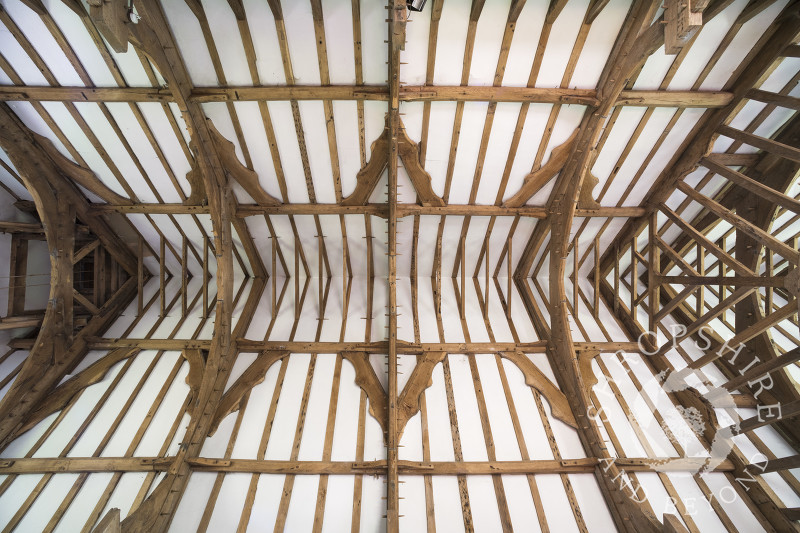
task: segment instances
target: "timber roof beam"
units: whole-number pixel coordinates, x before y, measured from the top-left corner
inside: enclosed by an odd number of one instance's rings
[[[588,89],[548,88],[498,86],[466,86],[404,85],[399,90],[399,100],[405,102],[463,101],[571,104],[594,106],[599,104],[596,91]],[[389,93],[385,86],[375,85],[283,85],[279,86],[194,87],[185,99],[193,103],[297,100],[332,100],[389,101]],[[116,102],[172,102],[176,99],[171,89],[154,87],[69,87],[2,85],[0,89],[0,100],[13,101]],[[626,90],[621,92],[614,106],[674,107],[683,108],[718,108],[729,104],[733,97],[732,93],[719,91],[648,90]],[[779,98],[762,92],[753,92],[752,99],[771,99]]]

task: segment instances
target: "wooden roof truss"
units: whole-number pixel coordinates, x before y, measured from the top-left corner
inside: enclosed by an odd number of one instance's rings
[[[277,531],[349,517],[352,530],[442,528],[455,510],[463,530],[524,527],[594,529],[586,514],[602,507],[596,523],[624,531],[699,531],[711,524],[728,529],[797,530],[798,463],[800,399],[798,318],[800,211],[800,66],[797,62],[800,21],[797,0],[659,2],[504,2],[430,0],[421,33],[402,0],[389,0],[377,57],[373,7],[353,0],[344,12],[352,34],[352,81],[340,84],[342,6],[315,0],[306,4],[135,0],[135,18],[120,1],[6,0],[0,7],[8,47],[0,52],[0,186],[30,222],[1,221],[0,231],[10,236],[9,280],[25,279],[28,242],[45,238],[50,256],[50,292],[45,309],[26,310],[24,284],[8,287],[9,310],[0,329],[21,332],[0,356],[0,499],[16,503],[1,519],[6,531],[39,523],[48,531],[80,523],[84,531],[165,531],[170,528],[237,529],[268,523]],[[718,432],[731,426],[740,438],[707,477],[670,417],[675,409],[704,413],[707,424],[693,433],[698,449],[708,455]],[[666,393],[666,407],[642,393],[649,379],[692,372],[704,384]],[[520,83],[519,28],[540,21],[539,38],[528,42],[529,75]],[[582,16],[557,69],[553,51],[575,14]],[[583,77],[592,46],[606,48],[590,89]],[[449,16],[464,23],[457,54],[442,55],[452,39]],[[710,407],[702,386],[725,390],[731,403]],[[639,493],[648,484],[674,507],[665,511]],[[93,290],[83,290],[75,274],[91,258]],[[642,399],[660,429],[654,437],[634,403]],[[738,511],[719,499],[721,484],[746,504]],[[709,502],[702,517],[691,512],[692,490]],[[763,419],[756,407],[780,403],[783,416]],[[269,51],[255,27],[273,22]],[[375,80],[374,58],[385,60],[385,84]],[[699,338],[710,347],[700,355],[686,346]],[[563,514],[554,516],[551,491],[560,495]],[[491,73],[482,47],[496,47]],[[533,513],[520,518],[520,490]],[[419,52],[411,36],[427,38],[427,51]],[[722,352],[741,343],[746,347],[732,359]],[[619,412],[617,419],[592,416],[605,410]],[[425,67],[405,66],[408,58],[424,59]],[[49,512],[43,494],[59,494]],[[443,62],[464,55],[458,70]]]

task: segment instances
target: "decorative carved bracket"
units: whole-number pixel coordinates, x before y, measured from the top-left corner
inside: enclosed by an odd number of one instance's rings
[[[216,152],[223,171],[227,177],[231,178],[241,185],[244,190],[255,200],[258,205],[267,206],[278,206],[282,203],[267,193],[261,186],[259,182],[258,174],[241,163],[235,152],[235,145],[221,134],[210,119],[205,119],[213,146],[208,148]],[[207,205],[208,201],[203,175],[196,162],[194,162],[191,170],[186,174],[186,178],[190,185],[191,193],[183,203],[185,205]],[[193,136],[191,144],[193,151],[199,156],[202,147],[198,145],[201,141]]]
[[[27,431],[51,414],[64,408],[78,392],[102,380],[113,366],[119,362],[136,355],[141,350],[134,348],[120,348],[110,352],[78,374],[71,377],[48,395],[42,403],[27,417],[25,422],[19,431],[20,434]]]
[[[581,377],[587,390],[590,391],[599,382],[592,368],[592,360],[599,355],[599,351],[595,350],[585,350],[577,352],[579,371],[580,369]]]
[[[551,411],[554,417],[576,429],[577,424],[570,408],[566,397],[562,391],[556,387],[544,373],[523,353],[518,352],[501,352],[501,356],[507,359],[513,363],[523,372],[525,379],[527,385],[534,388],[543,395],[550,405]]]
[[[552,149],[550,157],[546,163],[538,169],[525,176],[522,186],[518,192],[503,204],[508,207],[521,207],[547,183],[559,173],[565,165],[569,156],[573,149],[579,129],[577,127],[566,142]]]
[[[357,385],[366,393],[369,400],[369,409],[370,413],[379,423],[385,435],[387,428],[388,405],[387,404],[388,396],[369,361],[369,354],[365,352],[342,352],[343,358],[348,360],[354,367],[356,375],[355,380]]]
[[[116,193],[106,186],[92,171],[73,162],[63,155],[55,146],[51,140],[34,132],[30,132],[43,150],[53,161],[60,172],[64,175],[110,204],[122,204],[130,202],[130,200]]]
[[[427,352],[417,356],[417,362],[405,386],[398,399],[398,439],[402,434],[405,426],[410,418],[414,416],[420,409],[420,400],[422,393],[432,385],[432,372],[436,365],[443,361],[446,356],[446,352]]]
[[[220,399],[208,432],[209,437],[215,433],[223,419],[229,414],[236,411],[240,408],[242,399],[252,388],[264,381],[267,372],[273,364],[289,355],[289,351],[263,351],[255,360],[230,387]]]
[[[578,203],[577,207],[580,209],[598,209],[602,206],[594,199],[592,192],[595,187],[599,183],[599,179],[590,172],[586,176],[582,184],[582,187],[578,199]]]
[[[181,354],[184,359],[189,363],[189,371],[185,379],[185,381],[190,387],[192,398],[195,398],[201,384],[205,366],[206,355],[201,349],[184,349]]]
[[[207,205],[208,201],[203,177],[201,172],[197,167],[193,166],[193,168],[186,174],[186,178],[190,185],[190,194],[183,202],[184,205]]]
[[[420,158],[418,145],[409,138],[402,123],[398,117],[399,124],[397,144],[399,157],[419,197],[422,206],[444,206],[445,202],[442,198],[436,195],[431,186],[431,176],[425,170]],[[342,205],[365,205],[368,201],[388,163],[389,139],[388,121],[386,127],[378,138],[371,144],[371,158],[367,163],[357,174],[357,184],[353,193],[342,201]]]
[[[432,383],[432,370],[446,357],[446,352],[428,352],[417,356],[417,362],[403,390],[398,397],[398,419],[397,423],[398,439],[402,434],[406,423],[420,410],[420,398],[422,394]],[[353,364],[356,374],[355,383],[366,393],[370,403],[370,414],[378,421],[385,433],[387,427],[388,405],[388,396],[381,384],[369,360],[369,354],[362,352],[342,352],[343,357]]]
[[[432,373],[435,366],[443,361],[447,352],[426,352],[417,356],[417,363],[398,398],[398,436],[401,436],[407,422],[420,410],[420,399],[423,392],[432,385]],[[501,355],[515,364],[525,375],[526,383],[541,393],[549,403],[554,417],[573,427],[577,425],[563,393],[521,352],[502,352]],[[342,352],[343,357],[353,364],[356,373],[355,382],[366,393],[370,403],[370,413],[379,423],[385,432],[387,425],[388,406],[387,405],[388,397],[369,361],[369,354],[365,352]],[[587,356],[586,360],[590,365],[593,355],[589,352],[585,352]]]
[[[259,205],[265,205],[276,206],[282,204],[278,200],[270,195],[261,187],[257,173],[242,164],[236,155],[234,144],[223,136],[216,128],[211,120],[207,119],[208,128],[218,155],[220,162],[225,165],[224,170],[227,174],[242,186]]]

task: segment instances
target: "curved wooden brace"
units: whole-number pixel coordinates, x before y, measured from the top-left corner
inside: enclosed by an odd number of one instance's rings
[[[420,153],[417,144],[412,141],[408,136],[402,123],[400,121],[398,144],[398,152],[408,176],[412,183],[419,198],[421,205],[426,206],[444,206],[445,202],[442,198],[436,195],[432,188],[430,174],[426,172],[420,158]]]
[[[137,0],[137,9],[142,18],[131,30],[131,35],[150,58],[168,83],[173,96],[185,119],[195,151],[195,163],[204,183],[217,252],[217,297],[213,337],[198,391],[189,407],[190,419],[174,463],[154,493],[147,497],[140,507],[126,517],[121,528],[127,532],[163,531],[167,529],[188,482],[191,468],[185,458],[198,454],[214,418],[216,407],[221,399],[234,356],[235,343],[232,339],[233,273],[233,242],[231,221],[235,214],[236,202],[226,172],[236,179],[241,179],[243,187],[258,201],[270,202],[262,193],[255,174],[242,173],[238,161],[229,161],[236,154],[230,149],[220,149],[214,140],[216,136],[200,105],[189,100],[192,83],[159,2],[155,0]]]
[[[566,159],[550,198],[549,206],[550,232],[549,255],[550,333],[548,341],[548,356],[577,424],[577,433],[587,454],[599,458],[604,465],[595,469],[595,477],[618,529],[631,533],[659,532],[663,528],[653,514],[635,503],[637,495],[632,487],[625,483],[619,483],[622,473],[608,453],[598,423],[591,414],[596,411],[586,381],[594,375],[588,376],[586,364],[580,365],[571,332],[565,287],[566,261],[571,229],[582,185],[593,163],[594,148],[602,132],[606,117],[630,76],[663,41],[664,33],[661,23],[652,23],[651,2],[637,2],[633,4],[598,84],[599,107],[587,110],[569,152],[576,155]],[[527,201],[528,196],[517,200]]]
[[[136,355],[140,350],[136,348],[119,348],[110,352],[78,374],[73,376],[50,393],[42,403],[26,418],[25,422],[19,431],[20,434],[26,432],[51,414],[64,408],[78,392],[104,379],[110,369],[119,362]]]
[[[590,172],[588,172],[583,182],[578,199],[578,209],[598,209],[602,206],[593,198],[593,190],[599,182],[599,178],[598,178]]]
[[[445,202],[442,198],[436,195],[432,188],[430,175],[426,172],[420,159],[418,145],[409,138],[401,121],[397,119],[399,123],[397,144],[398,148],[398,154],[419,198],[421,205],[426,206],[444,206]],[[354,192],[342,201],[342,205],[366,205],[388,164],[389,138],[388,124],[381,134],[371,145],[371,157],[367,163],[357,174],[357,184]]]
[[[254,387],[263,382],[270,367],[278,361],[289,355],[289,351],[263,351],[256,359],[229,388],[222,397],[217,407],[207,436],[212,436],[227,415],[239,410],[243,397]]]
[[[184,381],[189,385],[191,391],[190,393],[192,398],[196,395],[201,385],[205,363],[205,358],[202,350],[198,349],[184,349],[181,354],[184,359],[189,363],[189,371]]]
[[[398,432],[398,441],[402,435],[404,428],[410,418],[414,416],[420,409],[420,399],[424,391],[432,385],[432,372],[435,366],[444,360],[447,352],[425,352],[424,354],[418,355],[416,364],[405,386],[398,399],[398,420],[397,424]]]
[[[35,343],[9,390],[0,402],[0,450],[18,434],[28,415],[75,365],[88,349],[84,338],[96,334],[113,320],[132,296],[136,286],[136,279],[131,279],[106,303],[73,340],[73,285],[72,280],[76,213],[87,213],[88,202],[66,178],[63,172],[44,148],[47,144],[22,123],[6,104],[0,104],[0,143],[32,196],[43,225],[50,255],[51,267],[50,292],[44,319]],[[94,226],[95,232],[107,245],[116,237],[103,222],[88,217],[87,223]],[[133,254],[123,245],[118,245],[119,258],[130,258]]]
[[[232,178],[243,187],[248,194],[255,200],[258,205],[277,206],[282,204],[279,201],[267,193],[261,186],[259,182],[258,174],[241,163],[235,152],[235,145],[221,134],[216,128],[210,119],[206,119],[206,123],[216,149],[217,154],[221,163],[225,165],[224,171]]]
[[[598,383],[598,379],[596,376],[592,367],[592,361],[599,353],[599,351],[593,350],[585,350],[577,353],[578,359],[578,364],[584,384],[589,392]]]
[[[501,356],[507,359],[516,365],[523,373],[525,377],[526,384],[541,393],[550,405],[551,411],[554,417],[569,425],[574,428],[577,428],[577,424],[573,415],[566,397],[528,357],[523,352],[501,352]]]
[[[190,186],[190,195],[183,201],[183,205],[196,205],[198,206],[207,204],[207,197],[201,172],[195,166],[186,174],[186,178]]]
[[[105,185],[92,171],[81,166],[73,162],[63,155],[55,146],[51,140],[32,131],[34,138],[56,165],[67,177],[72,179],[77,183],[110,204],[120,204],[129,203],[130,200],[116,193]]]
[[[547,162],[537,170],[526,175],[519,191],[512,197],[502,204],[508,207],[521,207],[547,183],[559,173],[564,167],[570,154],[574,147],[580,128],[576,128],[568,140],[553,149]]]
[[[352,194],[342,200],[342,205],[365,205],[368,201],[388,163],[388,129],[384,129],[382,133],[371,145],[371,155],[370,159],[367,163],[357,174],[357,184]]]
[[[348,360],[353,365],[356,374],[355,379],[356,384],[366,393],[369,400],[369,412],[379,423],[385,435],[387,430],[388,414],[388,396],[369,361],[369,354],[366,352],[342,352],[343,358]]]

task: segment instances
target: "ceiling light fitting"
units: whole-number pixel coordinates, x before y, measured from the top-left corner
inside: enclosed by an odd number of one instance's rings
[[[426,0],[407,0],[407,8],[412,11],[419,12],[423,10]]]

